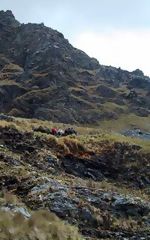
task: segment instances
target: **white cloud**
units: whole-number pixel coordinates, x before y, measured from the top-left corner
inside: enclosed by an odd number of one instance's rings
[[[74,38],[73,45],[76,47],[86,52],[89,56],[97,58],[101,64],[108,65],[117,66],[115,67],[120,67],[127,70],[132,71],[138,68],[144,71],[145,74],[150,76],[150,30],[134,30],[132,31],[124,30],[113,31],[99,33],[91,32],[86,32],[79,34],[75,40]]]

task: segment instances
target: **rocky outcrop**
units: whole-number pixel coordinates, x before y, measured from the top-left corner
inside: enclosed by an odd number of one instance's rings
[[[64,37],[62,33],[47,27],[42,24],[21,24],[16,20],[11,11],[0,11],[0,111],[11,115],[24,117],[45,119],[54,121],[65,122],[95,123],[105,119],[116,119],[121,113],[126,114],[132,112],[135,108],[134,113],[141,116],[149,116],[149,107],[150,109],[148,94],[150,87],[150,79],[147,77],[138,69],[132,72],[125,71],[119,68],[118,69],[113,67],[100,65],[96,59],[90,57],[84,52],[73,47]],[[116,109],[105,108],[104,104],[108,101],[117,104]],[[131,99],[127,97],[132,89],[137,90],[137,96]],[[122,107],[122,113],[118,112],[119,105],[125,106],[125,111]]]

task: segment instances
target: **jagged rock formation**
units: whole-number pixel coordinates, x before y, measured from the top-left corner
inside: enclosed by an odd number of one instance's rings
[[[62,122],[72,122],[89,123],[98,122],[104,119],[116,119],[121,114],[127,114],[131,112],[141,116],[148,116],[150,105],[149,99],[150,89],[150,79],[143,74],[139,69],[132,72],[125,71],[112,67],[100,65],[96,59],[91,58],[83,52],[71,46],[61,33],[57,31],[47,27],[42,24],[21,24],[16,20],[11,11],[0,11],[0,111],[11,115],[24,117],[45,119]],[[131,94],[133,89],[136,94]]]

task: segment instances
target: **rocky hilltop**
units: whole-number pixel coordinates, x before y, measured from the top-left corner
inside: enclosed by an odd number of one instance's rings
[[[149,99],[150,95],[150,78],[145,76],[142,71],[138,70],[131,72],[109,66],[100,65],[96,59],[90,57],[84,52],[73,47],[64,37],[62,33],[47,27],[42,24],[21,24],[16,20],[11,11],[0,11],[0,112],[15,116],[44,119],[60,122],[69,123],[96,123],[103,120],[118,119],[120,116],[132,113],[136,116],[144,117],[148,117],[150,112],[150,103]]]

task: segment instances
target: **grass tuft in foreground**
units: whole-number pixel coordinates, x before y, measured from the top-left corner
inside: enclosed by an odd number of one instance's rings
[[[0,211],[0,239],[3,240],[57,240],[79,240],[84,239],[80,237],[76,228],[66,224],[57,217],[52,213],[50,213],[44,210],[39,210],[41,211],[34,212],[31,217],[32,218],[26,219],[19,213],[12,214],[9,212]]]

